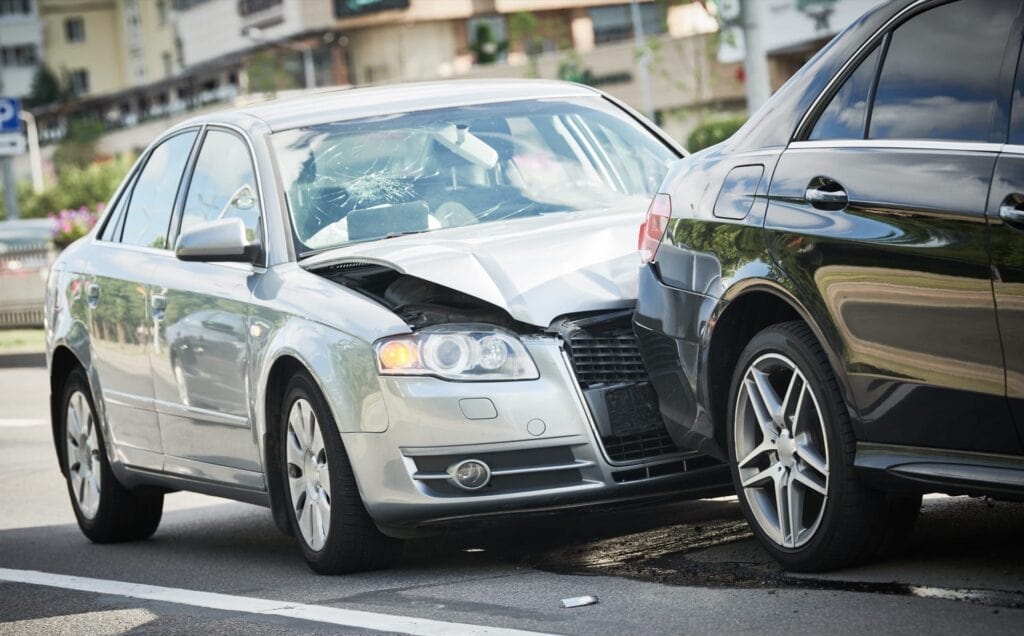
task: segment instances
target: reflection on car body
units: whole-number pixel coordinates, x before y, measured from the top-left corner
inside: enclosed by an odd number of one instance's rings
[[[645,121],[595,90],[570,84],[542,82],[469,82],[345,91],[203,117],[177,126],[154,143],[131,172],[94,234],[65,251],[50,277],[48,332],[56,440],[81,528],[96,541],[144,538],[157,528],[161,489],[189,489],[270,506],[281,529],[293,531],[309,564],[320,572],[338,572],[384,566],[394,554],[395,539],[428,527],[471,519],[684,492],[692,496],[723,491],[728,476],[719,462],[673,444],[657,411],[630,323],[639,266],[634,231],[660,179],[682,152]]]

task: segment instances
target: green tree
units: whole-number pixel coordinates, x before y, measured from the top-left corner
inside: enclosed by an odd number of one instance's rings
[[[25,105],[29,108],[37,108],[63,101],[68,97],[68,91],[61,84],[56,74],[51,71],[46,65],[41,65],[34,75],[29,95],[25,99]]]
[[[691,152],[695,152],[724,141],[733,135],[746,121],[746,117],[732,117],[706,121],[697,126],[688,137],[686,148]]]
[[[477,25],[471,49],[474,54],[476,64],[490,64],[496,62],[508,46],[508,42],[500,42],[495,39],[491,25],[486,23],[481,23]]]
[[[55,151],[53,157],[54,166],[59,175],[63,171],[71,167],[82,169],[87,167],[95,161],[97,155],[96,146],[99,139],[106,131],[105,125],[96,120],[79,119],[70,121],[68,134]]]

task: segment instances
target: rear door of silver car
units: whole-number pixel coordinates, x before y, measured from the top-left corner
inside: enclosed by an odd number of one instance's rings
[[[115,210],[97,241],[91,246],[88,258],[90,275],[86,285],[93,363],[97,369],[111,440],[124,463],[160,470],[163,460],[159,426],[153,402],[154,396],[148,351],[151,334],[147,274],[174,261],[167,247],[168,229],[180,181],[198,132],[194,129],[173,135],[154,147],[145,159],[138,175],[117,201]]]

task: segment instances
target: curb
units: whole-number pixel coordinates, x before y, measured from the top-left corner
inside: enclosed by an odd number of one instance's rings
[[[6,354],[0,353],[0,369],[22,368],[29,367],[46,367],[46,356],[45,352],[21,352],[19,353],[10,353]]]

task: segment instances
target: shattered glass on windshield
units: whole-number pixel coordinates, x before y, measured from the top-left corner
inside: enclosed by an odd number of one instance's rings
[[[676,154],[640,125],[604,100],[597,97],[571,100],[523,101],[443,109],[320,125],[276,133],[272,137],[300,254],[357,242],[496,221],[576,211],[634,207],[641,215]]]

